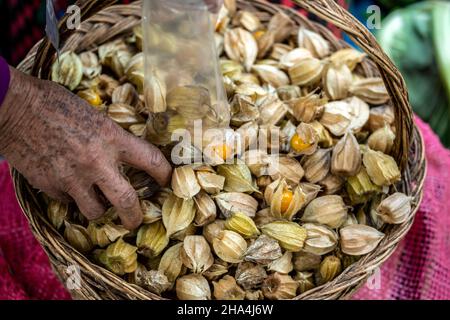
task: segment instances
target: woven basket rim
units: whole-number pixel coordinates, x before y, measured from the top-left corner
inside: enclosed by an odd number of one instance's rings
[[[41,244],[49,257],[55,272],[63,282],[67,280],[68,276],[65,271],[67,267],[75,263],[79,265],[83,276],[81,289],[71,291],[74,298],[91,299],[164,299],[139,287],[129,283],[105,269],[96,265],[68,245],[64,239],[47,221],[45,213],[37,198],[37,193],[17,170],[12,169],[12,175],[17,198],[21,207],[31,226],[34,235]],[[345,299],[351,296],[364,282],[392,253],[411,227],[416,213],[423,196],[423,185],[426,172],[423,138],[417,127],[412,122],[412,112],[406,112],[402,117],[408,117],[411,122],[411,135],[407,137],[410,144],[410,151],[403,180],[398,187],[413,197],[413,209],[408,220],[404,224],[388,227],[385,238],[373,252],[363,257],[332,281],[306,292],[294,299]],[[111,38],[91,34],[93,29],[102,29],[103,25],[111,25],[114,33],[122,29],[123,34],[135,24],[140,12],[140,1],[127,5],[119,5],[111,6],[98,13],[83,23],[78,35],[73,35],[66,42],[65,48],[76,47],[80,43],[90,43],[89,41],[102,39],[104,43]],[[256,7],[271,14],[280,10],[286,13],[298,23],[306,26],[322,34],[332,45],[334,49],[348,46],[344,41],[335,38],[331,32],[321,25],[311,21],[289,8],[271,4],[260,0],[238,0],[239,6],[247,8]],[[43,45],[42,41],[35,45],[26,58],[17,68],[30,74],[35,63],[39,63],[34,59]],[[372,61],[366,61],[361,71],[367,75],[376,74],[381,70],[380,66]],[[403,96],[398,99],[407,99],[407,92],[403,82],[399,81],[401,87],[391,91]],[[318,0],[319,6],[312,9],[308,6],[310,1],[305,1],[306,7],[312,11],[319,10],[321,4],[333,0]],[[79,42],[84,38],[86,42]]]

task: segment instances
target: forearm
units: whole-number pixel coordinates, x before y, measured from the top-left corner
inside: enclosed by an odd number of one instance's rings
[[[12,67],[9,67],[10,77],[9,86],[5,97],[0,107],[0,154],[5,155],[11,151],[10,148],[14,140],[21,135],[23,131],[29,124],[27,119],[31,117],[24,117],[26,112],[34,113],[40,111],[31,108],[27,108],[35,99],[39,99],[35,93],[38,85],[33,78],[23,74]]]

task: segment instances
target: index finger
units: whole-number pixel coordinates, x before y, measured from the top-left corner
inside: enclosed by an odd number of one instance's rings
[[[172,171],[172,167],[163,154],[158,148],[144,140],[135,137],[127,133],[125,133],[120,144],[119,161],[124,162],[133,167],[144,171],[156,180],[160,186],[167,186],[171,179]]]

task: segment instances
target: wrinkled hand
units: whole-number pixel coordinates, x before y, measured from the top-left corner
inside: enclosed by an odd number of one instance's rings
[[[145,171],[164,187],[169,181],[171,174],[171,166],[158,149],[150,144],[129,134],[102,114],[98,112],[85,102],[62,87],[51,82],[35,79],[11,68],[11,84],[6,98],[0,109],[0,152],[18,171],[22,173],[33,186],[47,193],[50,197],[60,200],[75,200],[81,212],[90,220],[100,218],[105,212],[105,206],[100,199],[96,190],[98,188],[117,210],[124,226],[129,229],[137,228],[142,220],[142,214],[137,195],[135,191],[119,171],[120,164],[126,164]]]

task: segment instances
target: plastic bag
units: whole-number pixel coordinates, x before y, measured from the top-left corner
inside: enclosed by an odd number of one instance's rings
[[[167,145],[171,143],[171,136],[176,129],[185,129],[193,131],[194,126],[198,126],[200,121],[203,130],[209,128],[225,128],[229,126],[230,112],[221,74],[216,46],[214,39],[214,28],[212,15],[203,0],[146,0],[143,5],[143,31],[144,41],[143,48],[145,59],[145,86],[144,94],[146,105],[150,112],[147,128],[148,140],[157,145]]]

